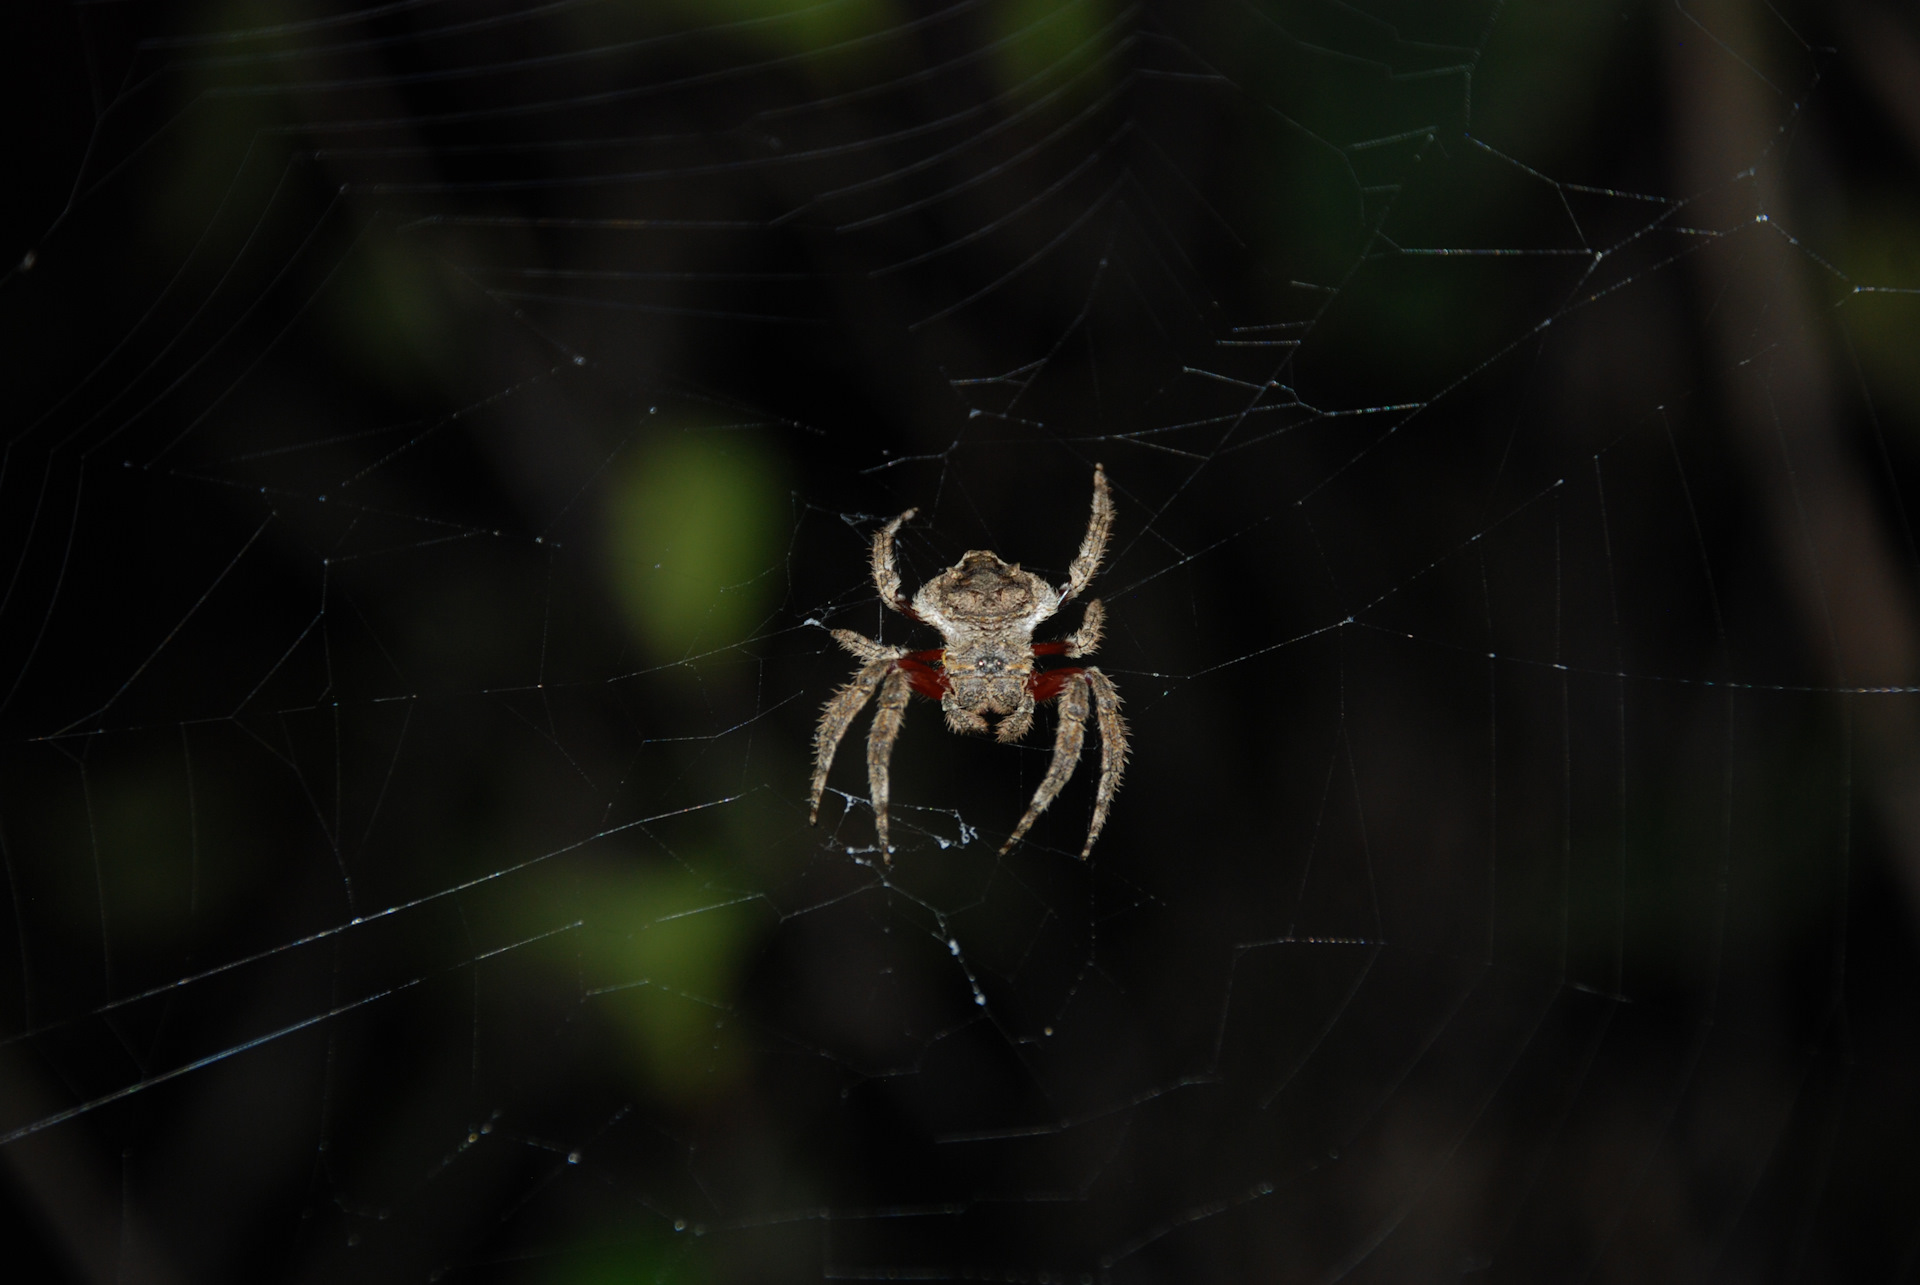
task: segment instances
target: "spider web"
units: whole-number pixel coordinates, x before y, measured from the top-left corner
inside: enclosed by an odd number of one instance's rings
[[[16,111],[37,179],[9,222],[10,426],[0,472],[0,850],[8,879],[0,1095],[11,1253],[26,1274],[78,1280],[1286,1280],[1894,1277],[1917,1263],[1913,919],[1920,878],[1913,474],[1920,227],[1912,195],[1919,29],[1878,6],[1208,3],[1005,0],[464,5],[400,0],[369,6],[83,4],[21,19],[38,111]],[[913,506],[899,549],[909,588],[977,548],[1059,579],[1079,540],[1097,460],[1120,508],[1098,595],[1136,750],[1109,827],[1083,865],[1094,757],[1018,849],[996,855],[1049,761],[1051,714],[1018,749],[954,736],[918,701],[894,757],[892,864],[878,860],[854,726],[816,828],[804,810],[814,717],[852,668],[824,628],[935,645],[877,603],[865,560],[876,527]]]

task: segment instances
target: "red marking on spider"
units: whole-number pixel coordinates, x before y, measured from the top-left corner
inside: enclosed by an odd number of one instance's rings
[[[920,695],[937,700],[942,699],[952,687],[950,681],[937,664],[939,657],[943,654],[941,649],[907,655],[894,662],[896,667],[906,673],[911,688]],[[924,658],[933,658],[933,664]]]
[[[1027,686],[1036,701],[1051,701],[1056,699],[1065,688],[1069,679],[1086,671],[1078,667],[1067,667],[1035,673],[1028,681]]]

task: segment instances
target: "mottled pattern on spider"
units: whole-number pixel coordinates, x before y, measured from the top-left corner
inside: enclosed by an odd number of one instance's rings
[[[1104,610],[1098,599],[1087,602],[1080,628],[1063,640],[1034,644],[1032,632],[1082,591],[1100,566],[1115,513],[1101,466],[1096,463],[1090,524],[1060,589],[988,551],[972,550],[909,598],[903,593],[894,553],[894,536],[918,510],[902,512],[874,537],[871,556],[872,574],[883,603],[912,620],[936,627],[944,636],[944,648],[916,651],[886,645],[849,630],[832,631],[841,646],[867,663],[826,703],[817,728],[810,819],[816,822],[831,763],[850,724],[878,691],[878,700],[868,740],[868,774],[880,850],[889,863],[889,763],[912,692],[939,700],[954,733],[988,732],[987,714],[998,716],[997,739],[1015,743],[1031,728],[1037,701],[1059,700],[1059,720],[1051,763],[1025,814],[1000,851],[1008,852],[1057,796],[1079,763],[1090,708],[1096,717],[1103,745],[1094,811],[1082,856],[1086,858],[1106,821],[1127,756],[1126,729],[1115,684],[1095,666],[1035,670],[1036,656],[1082,657],[1096,650],[1102,633]]]

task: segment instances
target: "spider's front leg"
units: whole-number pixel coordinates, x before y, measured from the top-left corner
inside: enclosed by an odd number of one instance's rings
[[[1115,509],[1110,496],[1102,465],[1095,463],[1094,490],[1088,527],[1081,546],[1070,566],[1068,583],[1062,587],[1060,601],[1065,602],[1077,596],[1094,576],[1103,558],[1115,516]]]
[[[894,539],[901,526],[916,515],[917,509],[911,508],[890,521],[875,535],[871,550],[871,568],[874,581],[883,603],[911,619],[919,619],[911,607],[910,599],[903,593],[894,548]]]

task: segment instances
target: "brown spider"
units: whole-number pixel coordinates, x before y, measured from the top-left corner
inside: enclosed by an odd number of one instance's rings
[[[971,551],[908,599],[902,592],[893,543],[897,531],[918,512],[911,508],[888,523],[874,538],[870,566],[883,603],[911,619],[939,629],[946,646],[918,652],[885,645],[848,629],[832,631],[841,646],[867,663],[825,705],[817,728],[810,820],[816,822],[831,763],[849,726],[878,690],[878,703],[868,739],[868,774],[882,859],[889,862],[889,761],[912,691],[941,701],[950,729],[957,733],[985,733],[988,713],[1000,716],[995,735],[1003,743],[1017,742],[1031,727],[1037,702],[1059,698],[1060,715],[1052,759],[1026,813],[1001,849],[1008,852],[1056,797],[1079,763],[1090,702],[1102,739],[1102,761],[1094,811],[1082,857],[1086,858],[1103,826],[1119,784],[1127,752],[1126,729],[1115,684],[1095,666],[1035,670],[1037,656],[1083,657],[1097,649],[1105,613],[1098,599],[1087,602],[1081,627],[1064,640],[1034,644],[1033,630],[1081,592],[1099,568],[1115,512],[1101,465],[1095,465],[1091,521],[1061,589],[986,550]]]

